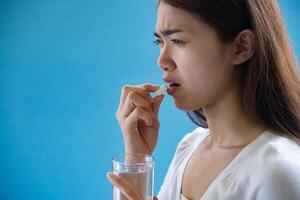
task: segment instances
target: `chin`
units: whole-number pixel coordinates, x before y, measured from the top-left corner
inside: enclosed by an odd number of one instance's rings
[[[186,101],[182,101],[174,100],[174,102],[177,108],[181,110],[186,112],[191,111],[198,109],[202,107],[200,104],[200,106],[198,105],[193,105],[190,103]]]

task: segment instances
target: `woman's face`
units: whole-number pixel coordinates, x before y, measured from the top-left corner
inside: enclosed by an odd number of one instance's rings
[[[222,100],[222,97],[231,92],[234,87],[236,88],[238,84],[236,70],[233,63],[234,51],[233,45],[229,43],[225,44],[218,38],[217,33],[214,29],[191,14],[175,7],[169,5],[165,3],[161,2],[158,9],[156,29],[157,40],[160,44],[160,55],[157,62],[164,72],[164,77],[172,81],[180,84],[176,91],[172,96],[177,107],[182,110],[189,111],[202,107],[211,106]]]

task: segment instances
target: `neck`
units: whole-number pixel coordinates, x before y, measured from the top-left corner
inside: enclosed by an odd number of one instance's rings
[[[221,101],[217,103],[213,106],[209,106],[203,107],[203,110],[206,116],[206,117],[210,131],[210,135],[208,138],[208,144],[210,147],[227,148],[236,148],[243,147],[250,143],[254,139],[266,130],[257,125],[252,121],[243,108],[241,101],[236,92],[229,94],[225,97],[223,96]]]

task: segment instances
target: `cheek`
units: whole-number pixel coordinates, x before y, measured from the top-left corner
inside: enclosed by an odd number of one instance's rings
[[[194,69],[189,71],[185,75],[185,80],[186,86],[189,92],[189,94],[193,94],[196,98],[200,96],[204,98],[208,98],[218,91],[219,90],[225,85],[225,75],[220,68],[220,66],[210,65],[207,63],[202,63],[204,64],[199,63],[196,67],[198,69]]]
[[[186,91],[186,96],[189,101],[190,106],[189,110],[198,108],[214,101],[218,96],[222,96],[229,84],[231,77],[232,72],[232,68],[229,63],[227,59],[220,53],[214,53],[216,50],[213,52],[209,51],[203,52],[197,51],[200,53],[194,56],[190,53],[188,57],[189,59],[182,63],[182,68],[181,73]]]
[[[196,55],[188,57],[190,58],[184,65],[185,70],[181,73],[184,77],[184,79],[188,84],[188,85],[194,88],[197,87],[200,89],[202,88],[206,90],[210,90],[219,85],[223,82],[225,78],[229,68],[226,62],[223,57],[219,54],[215,54],[207,52],[203,53],[200,53]]]

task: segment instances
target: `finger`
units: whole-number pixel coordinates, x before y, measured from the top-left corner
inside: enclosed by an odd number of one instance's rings
[[[158,198],[157,197],[153,197],[153,200],[158,200]]]
[[[139,120],[141,120],[145,122],[148,126],[152,126],[153,124],[152,116],[148,111],[141,107],[135,107],[135,108],[132,113],[128,116],[126,120],[127,120],[127,123],[134,124],[134,123],[138,123]]]
[[[164,95],[160,95],[155,97],[154,98],[154,103],[152,105],[152,109],[154,110],[153,113],[154,111],[153,122],[153,127],[157,129],[158,129],[160,125],[158,117],[158,114],[161,103],[163,101],[164,97]]]
[[[146,98],[149,98],[150,101],[151,97],[149,94],[149,92],[157,91],[156,90],[160,87],[158,86],[153,84],[147,83],[142,85],[137,86],[127,85],[123,86],[121,94],[120,103],[119,102],[120,107],[122,107],[129,92],[133,91],[138,93]]]
[[[150,92],[154,92],[158,90],[160,86],[158,85],[153,84],[149,83],[144,83],[146,84],[138,85],[141,87],[146,89],[148,93]]]
[[[123,107],[123,103],[124,104],[128,94],[131,92],[135,92],[141,94],[139,95],[146,97],[144,98],[149,98],[150,101],[150,96],[145,88],[129,85],[124,85],[122,89],[120,101],[119,106],[119,108]]]
[[[164,95],[161,95],[154,97],[152,108],[153,111],[156,117],[158,115],[160,106],[164,98]]]
[[[124,118],[128,117],[129,114],[133,111],[135,107],[141,107],[145,109],[153,116],[154,114],[153,109],[151,103],[148,99],[146,99],[138,94],[133,92],[130,92],[127,97],[125,101],[124,105],[121,112],[122,114],[120,115]]]
[[[143,198],[137,193],[132,185],[122,178],[112,173],[107,173],[107,177],[111,183],[121,191],[128,199],[133,200],[143,200]]]

